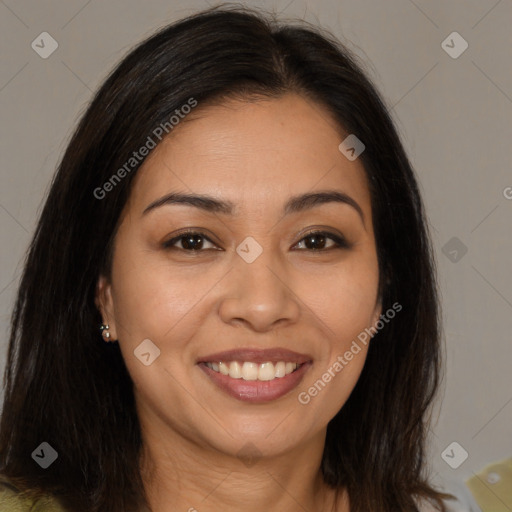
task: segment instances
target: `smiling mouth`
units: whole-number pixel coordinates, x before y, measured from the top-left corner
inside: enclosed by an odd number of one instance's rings
[[[213,353],[199,357],[196,362],[197,365],[208,378],[209,382],[228,395],[240,401],[259,403],[269,402],[285,396],[298,386],[313,364],[313,358],[311,354],[301,353],[282,347],[277,347],[264,349],[251,347],[245,347]]]
[[[271,381],[275,379],[283,378],[299,369],[302,364],[292,362],[282,361],[258,363],[247,361],[236,361],[220,362],[203,362],[207,367],[216,372],[234,379],[242,379],[246,381]]]
[[[258,404],[270,402],[286,396],[300,384],[309,369],[312,365],[312,361],[301,363],[295,363],[283,361],[260,363],[232,361],[228,363],[207,361],[198,363],[198,367],[209,377],[211,383],[226,394],[239,401]],[[284,375],[281,377],[283,370],[284,363]],[[233,377],[230,375],[233,370]]]

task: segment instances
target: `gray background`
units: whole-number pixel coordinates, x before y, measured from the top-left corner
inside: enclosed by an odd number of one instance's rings
[[[287,18],[300,17],[331,30],[366,62],[366,69],[385,98],[419,178],[433,234],[443,303],[447,364],[443,393],[435,413],[437,420],[429,445],[433,469],[439,479],[464,479],[481,470],[485,464],[512,455],[512,388],[511,381],[512,283],[511,260],[512,180],[511,165],[512,63],[511,0],[386,0],[265,1],[247,1],[245,5],[262,6]],[[5,364],[8,321],[26,249],[52,176],[80,113],[109,71],[133,45],[162,26],[213,3],[195,1],[0,0],[1,65],[0,70],[1,136],[0,257],[1,370]],[[451,469],[440,454],[455,440],[470,454],[458,469]],[[30,45],[45,30],[58,42],[58,48],[47,60],[40,57]],[[470,46],[455,60],[443,49],[442,42],[455,30]],[[447,40],[457,51],[461,44]]]

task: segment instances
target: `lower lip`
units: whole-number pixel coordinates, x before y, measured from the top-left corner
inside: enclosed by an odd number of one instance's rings
[[[199,363],[199,366],[218,387],[229,395],[239,400],[253,403],[270,401],[275,400],[285,395],[298,386],[312,363],[308,362],[301,365],[298,369],[282,378],[275,378],[270,381],[258,381],[260,380],[247,381],[243,379],[235,379],[215,371],[207,367],[205,363]]]

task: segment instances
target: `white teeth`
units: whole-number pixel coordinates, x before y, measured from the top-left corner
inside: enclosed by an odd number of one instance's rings
[[[219,371],[224,375],[228,375],[229,373],[229,366],[222,362],[220,362],[219,365]],[[212,369],[214,369],[213,367],[213,363],[212,365]]]
[[[256,363],[248,362],[244,362],[242,368],[242,378],[245,380],[257,380],[258,378],[258,366]]]
[[[259,366],[258,376],[258,380],[264,381],[268,381],[273,379],[276,377],[275,373],[275,369],[273,363],[271,362],[267,362],[269,363],[264,363]]]
[[[285,376],[286,374],[286,367],[285,363],[281,361],[282,362],[278,362],[275,366],[275,377],[281,378]]]
[[[252,362],[245,362],[241,363],[237,361],[229,362],[209,362],[205,363],[209,368],[224,375],[228,375],[232,378],[250,381],[258,380],[263,381],[269,381],[278,378],[282,378],[296,370],[300,365],[296,363],[280,361],[275,363],[267,362],[260,364]]]
[[[241,366],[237,361],[233,362],[229,365],[229,377],[237,379],[242,378],[242,368]]]

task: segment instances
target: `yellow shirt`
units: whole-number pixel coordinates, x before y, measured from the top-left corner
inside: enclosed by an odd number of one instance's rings
[[[469,479],[466,483],[476,501],[483,512],[510,512],[512,509],[512,457],[502,461],[490,464],[475,476]]]
[[[11,512],[65,512],[64,508],[62,508],[55,498],[49,496],[39,499],[36,501],[20,496],[19,492],[16,488],[1,480],[0,485],[0,511]]]

